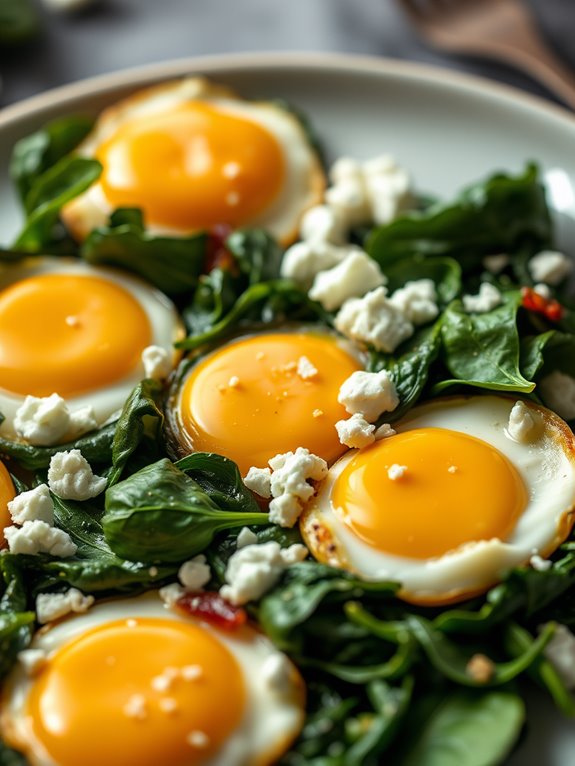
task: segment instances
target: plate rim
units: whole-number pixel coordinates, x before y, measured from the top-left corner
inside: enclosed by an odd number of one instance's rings
[[[78,99],[98,96],[131,86],[138,87],[172,78],[195,74],[218,75],[242,70],[311,71],[318,73],[356,73],[360,75],[391,78],[429,85],[451,91],[473,94],[501,104],[544,116],[562,128],[575,129],[575,115],[565,107],[512,86],[481,76],[455,70],[442,66],[380,56],[349,53],[287,51],[283,52],[247,52],[214,54],[186,57],[131,67],[82,79],[53,88],[0,109],[0,130],[10,127],[25,119],[56,107],[64,107]]]

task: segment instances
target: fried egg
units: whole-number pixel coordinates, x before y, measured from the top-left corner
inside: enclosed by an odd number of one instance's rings
[[[98,159],[104,168],[100,179],[83,194],[65,205],[61,218],[74,237],[82,241],[93,228],[105,224],[114,208],[137,207],[143,210],[147,228],[153,233],[179,235],[190,233],[220,224],[266,228],[282,243],[287,244],[296,238],[300,218],[308,208],[322,200],[325,180],[321,165],[298,118],[277,104],[245,101],[229,90],[212,84],[201,78],[187,78],[143,90],[110,107],[100,115],[92,131],[77,150],[80,155]]]
[[[203,451],[219,453],[235,461],[244,475],[251,466],[263,466],[277,454],[304,447],[331,463],[347,449],[340,443],[334,424],[346,416],[346,410],[337,401],[339,387],[356,370],[362,367],[360,359],[342,340],[329,333],[301,329],[295,331],[272,332],[236,338],[198,361],[178,384],[169,404],[169,421],[180,452]]]
[[[121,408],[133,387],[145,376],[141,356],[147,346],[156,345],[166,350],[176,363],[172,344],[182,336],[182,327],[174,306],[164,295],[137,278],[108,267],[92,267],[76,258],[28,258],[0,271],[0,412],[6,417],[0,428],[0,436],[15,438],[14,417],[26,396],[43,397],[56,393],[65,399],[72,411],[91,405],[99,425]]]
[[[4,463],[0,461],[0,551],[6,542],[3,533],[4,528],[11,524],[11,517],[8,508],[8,504],[17,494],[10,475]]]
[[[507,569],[527,563],[533,554],[548,557],[569,534],[574,522],[575,488],[575,436],[559,417],[543,407],[524,402],[536,426],[525,444],[512,438],[507,428],[514,400],[501,396],[438,399],[413,409],[405,419],[394,426],[398,433],[362,450],[350,451],[333,466],[301,521],[302,533],[312,554],[319,560],[357,573],[369,580],[391,579],[401,584],[400,597],[417,604],[446,604],[477,594],[499,581]]]
[[[175,609],[166,610],[155,591],[136,598],[102,602],[87,613],[71,617],[37,633],[31,648],[43,653],[44,661],[32,676],[18,663],[7,680],[0,711],[0,726],[3,738],[12,747],[24,753],[32,766],[160,766],[237,766],[265,766],[276,762],[298,734],[304,719],[304,686],[296,668],[264,636],[248,625],[226,632]]]

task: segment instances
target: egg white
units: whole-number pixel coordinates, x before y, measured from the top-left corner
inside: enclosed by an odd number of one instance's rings
[[[182,337],[184,332],[182,323],[172,302],[162,293],[138,278],[113,268],[105,267],[95,267],[75,258],[53,257],[27,258],[14,265],[0,268],[0,290],[20,280],[41,274],[72,274],[92,276],[108,280],[122,287],[134,297],[148,317],[152,333],[151,344],[167,350],[174,367],[180,356],[174,349],[174,343]],[[98,426],[102,424],[120,411],[134,386],[146,376],[141,361],[129,375],[111,385],[76,396],[64,397],[72,412],[87,406],[93,407]],[[16,412],[25,400],[25,396],[3,389],[0,384],[0,411],[6,418],[0,426],[0,436],[10,439],[18,438],[13,422]]]
[[[573,524],[575,500],[575,438],[565,423],[551,411],[529,402],[525,402],[537,425],[533,440],[522,444],[507,435],[507,425],[515,400],[501,396],[478,396],[442,399],[414,408],[408,416],[392,427],[399,433],[429,427],[448,429],[478,438],[498,449],[517,469],[527,489],[528,502],[508,540],[493,539],[467,543],[441,556],[427,559],[417,559],[392,555],[370,546],[358,538],[334,509],[330,498],[335,481],[358,451],[352,450],[335,463],[301,521],[302,533],[313,555],[329,564],[350,570],[369,580],[391,579],[401,584],[400,597],[416,603],[448,603],[483,591],[500,580],[509,568],[526,564],[534,553],[544,557],[551,554],[568,535]]]
[[[204,766],[270,766],[288,749],[291,742],[298,734],[303,724],[305,694],[302,680],[295,667],[289,663],[289,683],[284,687],[271,690],[261,670],[263,663],[271,657],[279,655],[283,657],[268,639],[251,626],[245,625],[234,631],[219,630],[208,623],[165,606],[155,590],[134,598],[125,598],[101,602],[84,614],[72,616],[38,632],[29,648],[44,651],[48,664],[51,655],[84,633],[109,622],[132,618],[156,618],[194,623],[211,634],[233,654],[241,669],[246,691],[246,705],[243,719],[226,743],[215,756],[205,761]],[[24,751],[32,766],[59,766],[44,754],[41,744],[34,739],[25,715],[26,703],[34,683],[34,675],[30,676],[21,664],[17,664],[7,681],[0,716],[0,729]]]
[[[245,101],[228,89],[196,76],[165,83],[140,91],[111,106],[100,115],[92,131],[76,150],[80,156],[93,157],[101,144],[110,139],[125,121],[160,113],[194,100],[204,101],[232,115],[256,122],[275,138],[281,148],[285,162],[286,172],[282,188],[274,201],[255,218],[242,225],[265,228],[284,245],[296,239],[301,216],[307,209],[320,202],[325,188],[325,177],[319,160],[309,141],[299,119],[275,103]],[[97,181],[85,192],[67,204],[61,214],[65,225],[76,239],[82,240],[96,227],[106,224],[113,209]],[[192,233],[188,230],[157,225],[149,222],[146,229],[152,234],[177,236]],[[116,173],[128,172],[117,167]]]

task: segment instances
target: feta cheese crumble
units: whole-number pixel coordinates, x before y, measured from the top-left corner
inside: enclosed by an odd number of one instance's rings
[[[404,476],[408,469],[405,465],[394,464],[389,467],[387,472],[389,479],[393,481],[396,481],[400,479]]]
[[[170,374],[172,369],[171,356],[166,349],[156,345],[150,345],[143,350],[141,356],[144,369],[144,374],[146,379],[163,380],[167,378]]]
[[[510,264],[510,255],[503,253],[486,256],[483,259],[482,264],[486,270],[495,275],[499,274],[502,271]]]
[[[226,583],[220,590],[220,595],[234,605],[242,605],[250,601],[258,599],[276,584],[285,570],[293,564],[306,558],[308,554],[307,548],[300,544],[295,544],[287,548],[281,548],[277,542],[271,541],[258,545],[248,545],[238,550],[230,557],[225,574]]]
[[[63,593],[54,593],[38,594],[36,601],[36,609],[37,619],[40,624],[45,624],[56,620],[70,613],[85,613],[94,604],[95,598],[90,595],[86,596],[79,590],[74,587]]]
[[[48,483],[51,491],[60,498],[81,501],[92,498],[100,494],[106,487],[107,479],[94,474],[90,465],[78,448],[73,450],[56,453],[51,459],[48,471]]]
[[[568,689],[575,689],[575,635],[564,625],[558,624],[551,639],[543,651],[544,656],[550,661]]]
[[[32,446],[51,446],[60,442],[65,437],[74,438],[98,427],[92,407],[85,407],[72,414],[66,402],[59,394],[55,393],[47,397],[26,396],[25,400],[15,413],[14,422],[15,431]]]
[[[528,267],[534,282],[542,282],[554,286],[560,283],[571,273],[573,266],[571,259],[561,252],[548,250],[539,252],[529,262]]]
[[[487,313],[498,307],[503,301],[501,293],[495,286],[488,282],[483,282],[480,286],[478,295],[464,295],[462,299],[464,310],[468,313]]]
[[[349,418],[338,421],[335,425],[340,442],[348,447],[360,449],[372,444],[375,440],[375,425],[370,424],[361,413],[356,413]]]
[[[358,343],[371,345],[377,350],[392,353],[405,340],[413,335],[414,326],[405,316],[387,297],[387,291],[385,287],[379,287],[360,298],[353,298],[345,302],[335,318],[335,327],[341,334]]]
[[[415,325],[424,324],[436,318],[439,312],[437,304],[437,294],[435,284],[430,278],[413,281],[408,281],[403,287],[396,290],[389,299],[390,304],[396,307],[408,321]]]
[[[180,567],[178,573],[178,579],[187,591],[198,591],[203,590],[204,586],[208,583],[211,578],[211,571],[204,555],[200,554],[190,560],[183,563]]]
[[[254,492],[263,498],[267,499],[271,497],[271,469],[268,467],[263,468],[251,467],[243,480],[246,487]]]
[[[317,369],[309,359],[305,356],[301,356],[298,361],[297,368],[297,374],[301,379],[305,380],[309,380],[317,377],[319,371]]]
[[[534,570],[539,571],[548,571],[552,567],[552,563],[550,560],[544,559],[537,554],[535,554],[530,557],[529,563]]]
[[[508,425],[506,431],[507,435],[513,440],[520,443],[527,443],[531,441],[536,427],[536,423],[533,415],[530,410],[523,401],[517,401],[514,405],[510,413]]]
[[[374,373],[360,370],[353,373],[341,386],[338,395],[338,402],[344,406],[347,412],[353,415],[360,414],[369,422],[374,422],[383,412],[392,411],[399,405],[399,399],[393,381],[388,372],[384,370]]]
[[[272,498],[269,507],[269,521],[283,527],[293,527],[303,509],[304,504],[310,500],[316,490],[307,482],[311,481],[321,481],[327,474],[327,465],[326,461],[311,453],[306,448],[298,447],[295,452],[289,452],[277,455],[268,461],[272,470],[270,486]]]
[[[349,253],[349,247],[337,247],[327,242],[318,241],[308,242],[297,242],[287,249],[283,257],[280,269],[281,276],[295,281],[305,289],[309,289],[318,273],[332,268],[342,261]]]
[[[302,217],[300,224],[300,235],[303,240],[310,243],[320,243],[325,242],[337,245],[342,245],[345,239],[346,231],[345,223],[340,214],[335,208],[324,204],[317,205],[307,210]]]
[[[387,438],[396,434],[396,432],[389,423],[384,423],[376,429],[374,434],[376,442],[382,439]]]
[[[249,545],[257,544],[258,539],[256,534],[251,530],[247,527],[243,527],[240,531],[237,537],[236,544],[238,549],[245,547]]]
[[[384,284],[386,280],[377,263],[373,259],[360,249],[350,247],[348,254],[339,264],[328,270],[319,272],[314,279],[309,295],[311,299],[319,302],[328,311],[332,311],[341,307],[348,299],[362,296],[369,291]]]
[[[53,527],[41,520],[24,521],[22,527],[11,526],[4,528],[4,535],[11,553],[20,554],[37,555],[41,553],[46,553],[56,557],[69,557],[75,555],[77,548],[68,533],[60,529]]]
[[[26,521],[40,520],[53,527],[54,519],[54,505],[47,484],[41,484],[31,490],[23,492],[15,497],[12,501],[8,502],[8,509],[15,524],[22,525]]]

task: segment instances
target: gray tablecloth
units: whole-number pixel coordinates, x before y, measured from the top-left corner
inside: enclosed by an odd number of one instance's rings
[[[355,52],[428,62],[485,75],[542,95],[549,95],[524,76],[508,68],[483,61],[452,58],[434,53],[419,42],[394,0],[218,0],[98,0],[91,9],[72,16],[42,12],[44,25],[41,39],[19,50],[0,52],[0,70],[4,84],[0,103],[6,105],[52,87],[94,75],[137,65],[181,57],[221,52],[289,50]],[[530,0],[543,32],[565,59],[575,67],[575,49],[572,44],[575,27],[575,3],[571,0]]]

